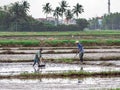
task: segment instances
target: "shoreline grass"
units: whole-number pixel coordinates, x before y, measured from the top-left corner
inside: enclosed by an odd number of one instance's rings
[[[0,79],[7,78],[26,78],[24,79],[30,78],[28,79],[33,78],[59,78],[57,77],[61,78],[68,77],[72,78],[75,77],[80,77],[78,78],[83,77],[120,77],[120,71],[109,71],[105,72],[107,71],[103,72],[92,72],[78,71],[67,71],[69,72],[55,73],[48,73],[44,74],[38,73],[27,73],[29,72],[22,73],[18,75],[5,75],[7,76],[0,75]]]
[[[79,58],[61,58],[57,59],[53,58],[46,58],[42,59],[44,60],[44,62],[48,63],[46,62],[59,63],[66,63],[71,64],[74,63],[72,64],[77,63],[79,62]],[[84,57],[84,61],[112,61],[110,60],[115,61],[120,61],[120,56],[116,56],[112,57],[114,56],[110,56],[108,57],[93,58],[90,58]],[[33,60],[32,59],[26,60],[28,59],[22,60],[11,60],[7,59],[9,60],[4,60],[0,59],[0,62],[4,63],[9,62],[7,63],[17,62],[15,63],[19,62],[17,63],[22,62],[33,62]]]
[[[0,44],[1,48],[3,46],[21,46],[25,47],[32,46],[37,46],[35,47],[40,46],[44,46],[45,47],[46,46],[51,47],[66,46],[75,46],[75,41],[77,40],[40,40],[42,41],[36,40],[0,40]],[[120,39],[112,40],[113,39],[104,40],[106,39],[103,40],[95,39],[93,40],[79,40],[79,42],[83,44],[85,46],[92,46],[90,45],[96,46],[101,45],[102,46],[106,46],[104,45],[108,46],[112,46],[115,45],[116,46],[120,46]]]

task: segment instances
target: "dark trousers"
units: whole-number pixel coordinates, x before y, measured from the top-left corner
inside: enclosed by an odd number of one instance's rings
[[[40,61],[37,57],[34,61],[33,67],[37,62],[38,64],[38,66]]]
[[[83,62],[83,58],[84,52],[79,52],[79,57],[81,62]]]

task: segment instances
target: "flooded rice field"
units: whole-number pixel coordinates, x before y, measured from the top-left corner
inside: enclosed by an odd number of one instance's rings
[[[45,78],[31,79],[27,80],[21,79],[0,79],[0,88],[2,88],[2,90],[108,90],[114,88],[120,88],[120,79],[119,77],[105,78],[93,77],[95,78],[89,77],[87,78],[77,78],[73,79],[69,78],[55,78],[57,79],[49,78],[50,79]]]
[[[3,60],[1,61],[6,60],[33,60],[35,55],[35,53],[39,50],[20,50],[17,48],[11,48],[8,50],[3,50],[1,47],[0,54],[0,61]],[[120,58],[120,49],[116,49],[112,48],[114,49],[85,49],[84,59],[85,58],[87,58],[93,60],[98,60],[96,59],[100,60],[102,58],[116,57]],[[74,49],[66,49],[68,48],[60,49],[62,48],[58,49],[50,48],[48,50],[48,48],[44,50],[43,51],[43,57],[46,59],[54,59],[67,58],[76,58],[74,59],[78,58],[78,55],[75,57],[76,52],[75,50],[77,49],[72,48]]]
[[[120,49],[89,49],[85,49],[85,53],[84,58],[86,57],[90,59],[91,57],[91,60],[89,61],[85,61],[86,64],[81,65],[77,63],[75,64],[70,64],[56,63],[50,62],[46,62],[46,66],[41,72],[41,69],[36,67],[34,69],[32,66],[33,62],[20,62],[14,63],[16,62],[10,63],[6,63],[4,61],[20,61],[24,60],[33,61],[34,59],[35,53],[39,50],[34,49],[28,50],[30,49],[22,50],[18,49],[20,48],[16,48],[4,49],[4,51],[1,47],[0,54],[0,61],[2,61],[0,64],[0,75],[12,75],[19,74],[25,72],[35,72],[37,71],[43,73],[59,72],[63,72],[71,70],[75,70],[77,71],[82,70],[92,72],[109,71],[119,71],[120,69],[120,60],[107,60],[105,61],[100,59],[100,58],[109,57],[116,57],[120,56]],[[69,49],[65,48],[63,49],[61,48],[57,49],[53,48],[49,48],[45,47],[48,49],[43,50],[43,58],[46,59],[56,59],[69,58],[78,59],[79,57],[78,55],[76,56],[75,57],[76,53],[71,52],[76,49],[72,48],[74,49]],[[98,61],[94,61],[94,59],[98,59]],[[8,52],[4,54],[3,52]],[[58,52],[60,53],[55,53]],[[4,63],[2,63],[3,61]]]
[[[33,60],[35,55],[36,54],[0,54],[0,61],[3,60],[1,61],[8,60],[29,60],[27,61],[32,60]],[[85,53],[84,56],[84,58],[86,58],[94,60],[100,60],[100,58],[105,58],[109,57],[107,58],[112,57],[120,57],[120,53]],[[68,53],[70,54],[64,53],[66,54],[43,54],[44,59],[58,59],[67,58],[71,59],[72,58],[76,59],[80,57],[77,55],[77,57],[75,53]]]
[[[34,58],[35,54],[38,50],[40,48],[31,48],[27,49],[23,48],[22,49],[18,48],[0,48],[0,61],[3,61],[1,62],[0,63],[0,75],[5,75],[3,76],[10,75],[17,75],[25,72],[32,73],[32,72],[39,73],[58,73],[72,71],[81,71],[92,72],[111,71],[120,71],[120,61],[119,59],[115,60],[101,60],[101,58],[116,57],[120,57],[120,48],[116,49],[115,48],[109,49],[85,49],[84,59],[85,58],[91,58],[91,60],[85,61],[84,60],[85,64],[76,63],[69,64],[61,63],[45,62],[45,65],[47,65],[43,68],[38,68],[37,65],[35,67],[31,66],[33,65],[33,62],[10,62],[12,63],[4,62],[5,61],[20,61],[25,60],[32,61]],[[48,90],[93,90],[99,90],[115,88],[120,88],[120,77],[106,77],[102,78],[98,77],[90,77],[86,78],[47,78],[27,79],[0,79],[0,87],[3,90]],[[73,58],[78,59],[79,57],[77,56],[75,57],[76,52],[72,52],[76,49],[74,48],[57,48],[59,49],[52,48],[48,48],[48,47],[43,50],[43,58],[46,59],[56,59],[69,58]]]
[[[0,63],[0,75],[14,75],[26,72],[30,73],[32,72],[47,73],[57,73],[71,71],[71,70],[74,71],[79,71],[94,72],[109,71],[120,71],[120,67],[109,66],[105,66],[89,65],[73,64],[64,64],[56,63],[58,64],[54,63],[46,63],[46,66],[43,68],[38,68],[37,65],[33,67],[33,65],[32,67],[33,62],[25,62],[21,63]]]

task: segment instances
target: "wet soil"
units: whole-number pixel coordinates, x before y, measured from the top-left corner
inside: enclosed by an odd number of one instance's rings
[[[92,72],[111,71],[120,71],[120,59],[115,59],[112,57],[120,57],[120,52],[119,48],[117,49],[114,48],[110,49],[104,49],[100,48],[102,49],[85,49],[85,53],[84,57],[85,59],[85,63],[83,64],[79,64],[77,60],[76,64],[71,64],[59,63],[47,62],[45,63],[46,67],[44,68],[38,68],[37,65],[34,67],[32,66],[33,62],[20,62],[14,63],[16,62],[8,63],[0,63],[0,75],[5,75],[3,76],[10,75],[17,75],[21,73],[32,73],[32,72],[45,74],[50,73],[58,73],[72,71],[81,71]],[[26,79],[27,80],[21,79],[0,79],[0,88],[2,88],[2,90],[21,90],[19,89],[26,90],[71,90],[82,90],[99,89],[99,90],[115,88],[120,88],[120,77],[98,78],[100,77],[88,77],[90,78],[85,78],[79,79],[81,78],[71,79],[58,78],[54,79],[48,78]],[[39,47],[28,47],[16,48],[11,47],[13,48],[0,48],[0,61],[25,61],[23,60],[29,61],[33,61],[35,53],[38,51]],[[74,57],[75,55],[76,54],[72,52],[77,48],[65,48],[67,47],[61,48],[57,48],[57,49],[53,47],[47,48],[49,47],[44,47],[45,49],[43,52],[43,57],[46,59],[51,59],[72,58],[76,59],[80,58],[78,56]],[[110,60],[109,57],[114,59],[115,60]],[[102,61],[103,59],[104,57],[106,61]],[[100,61],[95,61],[98,60]]]
[[[39,50],[19,50],[12,49],[8,50],[0,50],[0,54],[34,54]],[[77,49],[58,49],[54,50],[51,49],[47,50],[43,50],[43,54],[54,54],[59,53],[57,54],[68,53],[76,53],[77,51]],[[120,49],[85,49],[85,53],[120,53]]]
[[[108,66],[91,65],[86,65],[82,64],[84,65],[78,64],[62,64],[56,63],[58,64],[54,63],[46,63],[45,66],[46,64],[45,68],[38,68],[37,65],[34,67],[32,66],[33,62],[26,62],[21,63],[0,63],[0,75],[15,75],[26,72],[30,73],[34,72],[45,73],[58,73],[72,71],[70,70],[77,71],[81,71],[94,72],[109,71],[120,71],[120,67]]]
[[[114,66],[118,63],[119,64],[119,65],[116,66],[120,66],[120,64],[119,63],[120,62],[117,62],[115,64],[116,59],[118,61],[120,60],[120,50],[118,49],[85,49],[84,60],[85,61],[108,61],[113,60],[114,62],[114,63],[108,62],[110,63],[103,62],[99,63],[99,65],[110,66]],[[4,49],[4,51],[1,47],[0,54],[0,62],[30,62],[34,60],[35,54],[38,50],[32,48],[32,49],[21,50],[18,48],[9,48],[9,51],[8,49]],[[48,49],[47,46],[46,49],[42,51],[43,55],[43,57],[46,62],[60,62],[58,63],[62,62],[63,64],[64,60],[65,59],[71,59],[72,61],[72,63],[77,63],[79,62],[79,58],[78,54],[77,57],[75,51],[76,49],[73,48],[73,49],[68,48],[68,49],[64,47],[62,50],[62,48],[58,48],[56,49],[52,47]],[[86,63],[89,65],[93,65],[96,63]],[[61,59],[62,60],[57,60],[57,59]],[[68,61],[70,63],[68,60],[65,61]]]
[[[75,79],[69,78],[54,78],[56,79],[50,78],[46,78],[30,79],[0,79],[0,88],[2,88],[2,90],[107,90],[115,88],[120,88],[120,79],[119,77],[105,78],[93,77],[95,78],[90,77],[88,78],[73,78]]]
[[[87,60],[85,61],[90,60],[92,60],[90,61],[95,60],[120,60],[120,53],[85,53],[84,56],[84,60]],[[16,61],[14,60],[18,61],[22,60],[22,61],[26,60],[24,61],[32,61],[34,59],[35,55],[36,54],[0,54],[0,61]],[[79,59],[79,56],[74,53],[67,53],[63,54],[44,54],[42,55],[44,59],[61,59],[65,58],[72,59]]]

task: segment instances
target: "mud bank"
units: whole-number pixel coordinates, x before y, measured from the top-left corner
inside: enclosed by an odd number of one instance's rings
[[[25,47],[19,46],[21,47],[0,47],[0,50],[39,50],[40,46],[38,47],[31,47],[33,46],[29,47]],[[120,46],[84,46],[84,48],[89,49],[120,49]],[[76,46],[72,47],[68,46],[70,47],[41,47],[45,50],[48,50],[53,49],[51,50],[60,49],[77,49]]]

